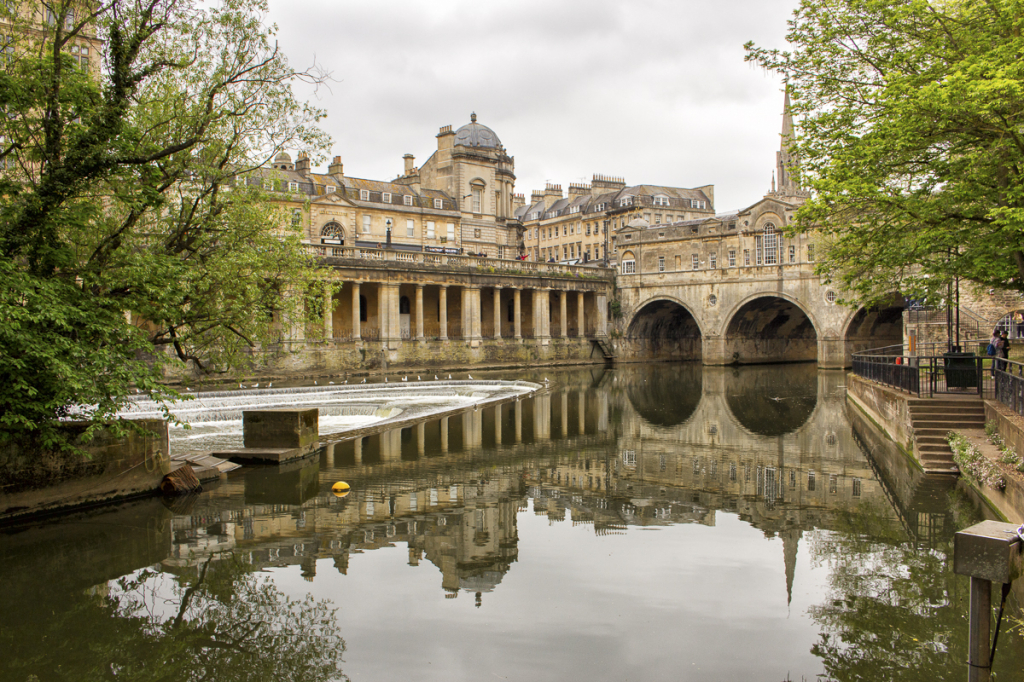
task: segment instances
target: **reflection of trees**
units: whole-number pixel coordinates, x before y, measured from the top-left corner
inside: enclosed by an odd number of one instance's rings
[[[822,603],[808,611],[821,628],[820,638],[811,651],[822,659],[829,680],[910,680],[928,681],[963,678],[967,651],[969,585],[966,578],[952,574],[952,538],[927,550],[910,543],[898,523],[885,513],[880,500],[875,505],[863,503],[856,510],[837,514],[837,531],[815,533],[810,544],[813,562],[828,565],[830,589]],[[1001,637],[996,663],[996,670],[1019,671],[1022,659],[1020,642]]]
[[[23,651],[12,667],[18,680],[32,673],[42,680],[166,680],[170,681],[295,680],[308,681],[346,679],[339,668],[346,645],[336,630],[334,612],[328,601],[317,601],[309,596],[299,601],[288,598],[270,581],[233,555],[214,564],[212,558],[176,577],[146,569],[110,584],[108,594],[83,599],[53,625],[61,630],[48,638],[62,643],[62,650],[55,656],[41,645],[34,653]]]

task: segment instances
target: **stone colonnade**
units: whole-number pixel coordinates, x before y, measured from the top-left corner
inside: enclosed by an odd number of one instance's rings
[[[325,293],[324,335],[328,340],[357,342],[380,341],[387,349],[397,349],[403,341],[412,342],[461,340],[476,348],[485,339],[533,340],[540,345],[547,345],[552,338],[575,339],[607,336],[608,302],[606,293],[580,290],[564,290],[545,287],[529,288],[503,285],[439,284],[361,281],[344,282],[342,289],[331,298]]]

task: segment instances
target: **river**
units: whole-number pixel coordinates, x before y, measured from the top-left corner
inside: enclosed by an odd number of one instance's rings
[[[326,447],[314,458],[284,467],[249,467],[194,496],[166,501],[151,497],[0,530],[0,680],[472,680],[959,680],[965,678],[968,582],[952,573],[952,534],[986,516],[952,478],[925,478],[873,434],[845,399],[844,374],[802,365],[707,369],[695,364],[651,364],[601,368],[475,372],[478,378],[550,380],[535,396]],[[996,656],[996,679],[1019,679],[1024,660],[1021,636],[1003,631]],[[340,479],[352,485],[348,496],[336,497],[330,487]]]

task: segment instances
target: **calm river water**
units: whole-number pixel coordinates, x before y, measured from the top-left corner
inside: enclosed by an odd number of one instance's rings
[[[530,398],[327,447],[318,457],[286,468],[247,468],[190,499],[137,501],[0,531],[0,680],[439,680],[762,680],[960,680],[965,678],[968,582],[952,574],[952,533],[982,516],[951,480],[925,478],[871,435],[845,401],[844,374],[801,365],[731,369],[688,364],[477,374],[477,378],[551,379],[548,390]],[[1024,654],[1020,634],[1002,634],[996,658],[997,679],[1020,680]],[[339,479],[353,486],[350,495],[338,499],[329,489]]]

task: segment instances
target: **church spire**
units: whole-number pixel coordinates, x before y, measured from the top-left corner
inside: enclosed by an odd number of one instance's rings
[[[783,120],[781,129],[779,150],[776,154],[776,167],[773,176],[774,182],[770,194],[789,202],[801,203],[808,196],[808,192],[801,187],[793,172],[797,165],[796,158],[791,151],[791,146],[795,136],[788,83],[784,92]]]

